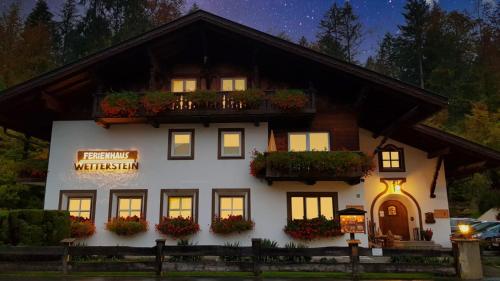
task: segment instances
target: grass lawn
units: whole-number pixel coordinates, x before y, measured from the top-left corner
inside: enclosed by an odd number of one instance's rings
[[[262,275],[263,278],[319,278],[342,279],[350,279],[350,273],[334,272],[264,272]],[[361,279],[369,280],[386,279],[396,279],[400,280],[419,279],[419,280],[426,279],[431,280],[436,278],[432,274],[428,273],[362,273],[360,275]],[[207,277],[212,278],[217,277],[250,278],[254,277],[252,273],[248,272],[168,272],[163,275],[165,277]],[[151,272],[76,272],[74,273],[70,273],[69,276],[80,277],[155,277],[155,274]],[[64,276],[59,272],[12,272],[8,273],[0,273],[0,277],[18,276],[29,277],[59,277]]]

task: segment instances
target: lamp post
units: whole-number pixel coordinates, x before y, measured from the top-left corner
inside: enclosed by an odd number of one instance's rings
[[[350,233],[350,238],[347,242],[349,246],[350,250],[350,256],[352,267],[352,276],[354,280],[358,279],[357,269],[359,261],[359,251],[358,247],[361,242],[355,238],[355,233],[366,233],[365,222],[365,217],[366,211],[354,208],[348,208],[343,210],[338,211],[340,221],[341,233]]]
[[[483,277],[480,249],[480,240],[472,238],[472,229],[470,225],[466,223],[460,223],[456,226],[458,227],[459,235],[452,239],[452,243],[456,265],[457,275],[462,279],[471,279],[478,280]]]

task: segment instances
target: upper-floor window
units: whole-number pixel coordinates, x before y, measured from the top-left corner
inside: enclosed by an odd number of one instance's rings
[[[222,91],[242,91],[246,90],[247,87],[246,78],[222,78],[221,81],[221,87]]]
[[[196,90],[197,86],[197,80],[192,78],[188,79],[172,79],[171,84],[171,91],[175,93],[188,92],[192,92]]]
[[[381,149],[382,150],[378,153],[379,163],[379,171],[384,172],[401,172],[405,171],[404,154],[403,148],[399,148],[393,145],[388,145]]]
[[[169,151],[168,158],[171,160],[179,159],[188,160],[194,159],[194,129],[170,129],[169,132],[169,141],[170,143],[168,153]]]
[[[330,151],[330,134],[327,132],[301,132],[299,133],[289,133],[288,138],[288,145],[289,151]]]
[[[219,142],[218,155],[219,159],[240,159],[244,158],[244,129],[219,129]]]

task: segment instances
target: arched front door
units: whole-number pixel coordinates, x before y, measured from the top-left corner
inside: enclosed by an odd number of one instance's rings
[[[408,218],[408,213],[406,208],[400,201],[396,200],[387,200],[380,206],[379,211],[379,220],[380,228],[383,234],[387,234],[389,230],[395,235],[399,235],[403,237],[403,240],[410,240]]]

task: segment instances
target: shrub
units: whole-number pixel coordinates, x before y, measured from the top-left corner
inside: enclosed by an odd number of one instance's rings
[[[214,91],[206,90],[197,90],[197,91],[186,93],[186,96],[185,94],[187,100],[192,102],[195,108],[201,108],[199,109],[210,108],[215,108],[217,105],[217,103],[221,102],[218,93]]]
[[[266,158],[264,153],[259,152],[255,150],[253,153],[252,160],[250,163],[250,174],[255,177],[261,178],[261,177],[265,176],[266,164]]]
[[[219,259],[225,262],[239,262],[243,261],[243,257],[239,256],[219,256]],[[225,242],[224,245],[226,247],[234,248],[238,248],[240,247],[240,243],[238,242],[230,243],[232,242]]]
[[[198,262],[201,260],[201,256],[171,256],[169,260],[171,262]],[[188,241],[190,240],[180,240],[177,242],[177,246],[194,246],[195,244],[191,242]]]
[[[268,249],[274,249],[279,247],[279,246],[278,242],[273,240],[267,239],[263,239],[261,242],[261,248]],[[261,256],[259,260],[265,263],[273,263],[281,261],[279,256]]]
[[[229,94],[236,102],[240,102],[242,104],[242,108],[249,109],[254,109],[259,107],[262,103],[265,97],[265,95],[263,91],[259,89],[248,89],[244,91],[233,92]]]
[[[155,92],[148,92],[144,95],[142,99],[142,103],[147,114],[155,115],[173,108],[177,98],[173,93],[169,92],[153,91]]]
[[[125,218],[121,217],[112,219],[106,223],[106,229],[119,235],[124,236],[131,236],[143,232],[147,231],[148,227],[148,222],[144,219],[136,216],[130,217],[130,216]]]
[[[164,217],[160,223],[156,225],[156,229],[163,234],[171,236],[174,238],[178,238],[183,237],[197,233],[200,229],[199,224],[193,221],[191,217],[185,218],[180,216],[176,218],[172,218]]]
[[[95,233],[96,229],[96,228],[93,222],[89,219],[88,219],[81,217],[70,216],[71,224],[71,237],[74,238],[86,238],[91,236]]]
[[[8,211],[0,211],[0,245],[8,244],[10,243],[9,238],[9,233],[8,214],[9,214]]]
[[[21,178],[42,178],[46,177],[47,173],[48,164],[48,160],[44,159],[28,159],[18,163],[18,167],[17,168],[18,172],[18,176]]]
[[[302,240],[309,240],[332,237],[342,235],[338,221],[326,219],[324,216],[320,216],[320,217],[312,219],[290,220],[284,228],[284,232],[288,235],[295,239]]]
[[[134,92],[119,92],[107,94],[105,98],[102,100],[100,105],[103,112],[106,116],[115,117],[131,117],[137,114],[140,104],[140,98],[138,94]]]
[[[274,95],[270,96],[270,101],[273,106],[281,110],[288,111],[298,110],[302,109],[306,106],[308,102],[308,98],[302,90],[292,89],[286,89],[284,90],[277,90]]]
[[[240,214],[235,216],[231,215],[227,218],[216,218],[212,221],[211,228],[212,232],[219,234],[225,234],[236,233],[234,232],[240,233],[244,231],[252,230],[254,226],[254,221],[244,219]]]
[[[282,258],[285,259],[283,260],[290,262],[299,263],[310,262],[312,258],[309,256],[287,256]],[[291,242],[286,243],[285,246],[286,249],[298,249],[309,248],[305,245],[301,244],[297,244],[291,241]]]

